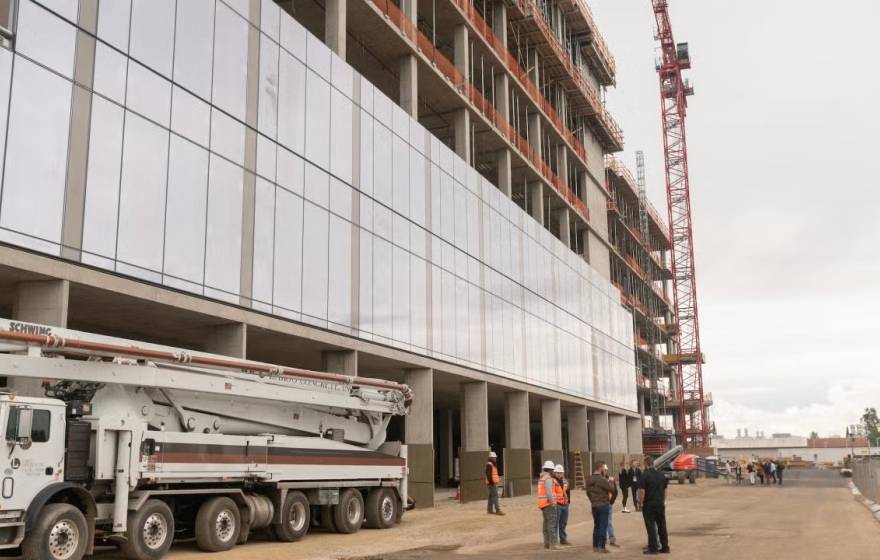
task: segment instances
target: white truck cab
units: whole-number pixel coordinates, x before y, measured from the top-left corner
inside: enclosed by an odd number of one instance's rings
[[[4,392],[0,396],[0,433],[4,434],[5,447],[0,457],[0,535],[0,548],[12,548],[20,545],[23,540],[27,509],[52,487],[64,483],[66,422],[66,404],[56,399],[29,397],[18,397]],[[61,541],[77,527],[60,525],[55,531]],[[71,535],[71,538],[84,538],[88,535]]]

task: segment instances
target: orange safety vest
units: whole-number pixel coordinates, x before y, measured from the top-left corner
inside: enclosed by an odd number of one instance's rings
[[[542,510],[551,505],[551,503],[546,493],[545,480],[539,480],[538,489],[538,508]],[[555,493],[555,486],[556,482],[554,480],[554,495]]]
[[[491,463],[487,463],[491,465],[492,473],[492,478],[491,483],[497,485],[500,479],[496,465]],[[489,486],[490,482],[484,475],[484,483]]]
[[[568,486],[568,481],[564,479],[562,485],[558,485],[560,484],[554,480],[554,485],[553,489],[554,495],[555,500],[558,505],[569,505]]]

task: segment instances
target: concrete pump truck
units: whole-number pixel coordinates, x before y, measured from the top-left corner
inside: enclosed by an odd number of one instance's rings
[[[117,545],[128,559],[155,560],[166,554],[175,539],[193,539],[203,551],[222,551],[246,542],[252,532],[264,529],[281,542],[299,541],[313,525],[344,533],[353,533],[363,526],[385,529],[399,522],[407,505],[406,445],[386,441],[386,429],[393,416],[406,414],[412,397],[408,387],[394,382],[295,369],[8,320],[0,319],[0,376],[41,387],[45,397],[0,393],[0,433],[5,434],[5,450],[0,456],[0,553],[16,552],[29,560],[79,560],[100,544]]]

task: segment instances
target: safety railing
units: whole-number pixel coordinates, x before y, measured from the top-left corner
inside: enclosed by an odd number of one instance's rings
[[[450,83],[453,87],[468,100],[474,109],[481,113],[502,136],[515,147],[520,154],[532,164],[562,198],[569,202],[585,221],[589,221],[589,209],[573,190],[558,177],[540,155],[510,124],[481,93],[455,66],[451,61],[435,47],[430,39],[420,32],[414,23],[402,13],[399,7],[390,0],[367,0],[375,5],[388,21],[407,39],[414,44],[417,49]]]
[[[624,139],[620,126],[607,110],[596,91],[586,80],[579,69],[575,66],[566,50],[562,45],[537,6],[530,0],[516,0],[516,4],[527,19],[533,20],[558,60],[588,103],[592,112],[597,118],[615,146],[622,148]]]
[[[638,199],[638,183],[628,168],[617,158],[611,155],[605,155],[605,166],[625,182],[634,196]],[[657,224],[658,228],[663,234],[664,238],[668,240],[669,231],[665,221],[655,207],[650,201],[646,201],[648,213],[652,220]]]
[[[520,84],[530,99],[544,112],[548,119],[571,146],[575,153],[586,163],[587,159],[587,152],[581,141],[570,131],[553,106],[540,91],[532,80],[527,71],[523,68],[486,21],[470,0],[453,0],[454,4],[459,8],[467,20],[492,49]]]
[[[599,31],[595,19],[591,10],[584,0],[575,0],[575,3],[579,8],[591,31],[593,42],[599,55],[607,67],[612,78],[616,75],[616,59],[611,53],[609,48],[604,38]]]

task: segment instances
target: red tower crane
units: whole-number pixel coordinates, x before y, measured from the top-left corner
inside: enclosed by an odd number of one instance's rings
[[[675,43],[666,0],[652,0],[657,26],[657,35],[661,48],[661,56],[657,64],[660,87],[667,195],[671,248],[675,318],[673,334],[673,353],[666,357],[675,371],[678,414],[675,425],[679,442],[686,447],[701,447],[709,445],[709,424],[703,388],[702,373],[703,356],[700,345],[699,326],[686,140],[686,127],[687,97],[693,94],[693,89],[681,72],[691,67],[687,43]]]

